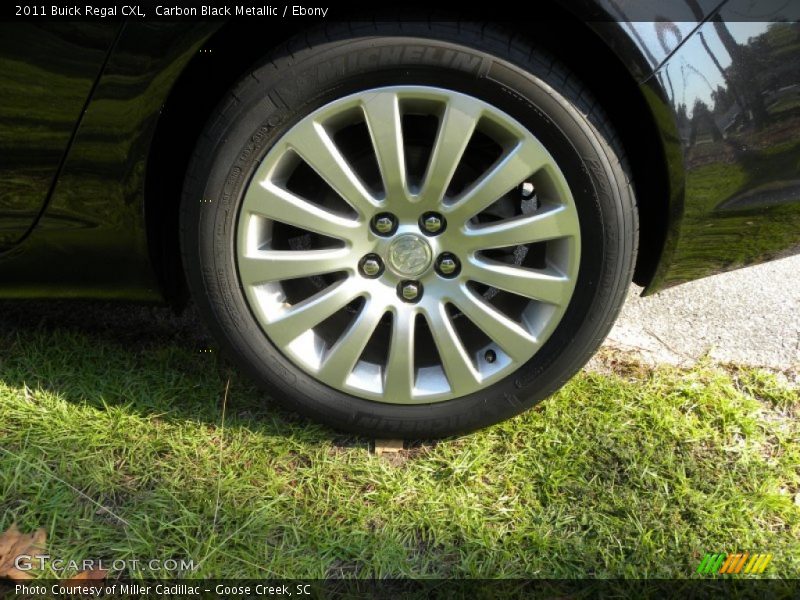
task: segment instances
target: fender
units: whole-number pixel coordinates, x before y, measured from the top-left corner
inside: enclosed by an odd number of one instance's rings
[[[221,26],[221,22],[201,23],[189,22],[169,23],[127,22],[111,52],[76,132],[73,143],[45,209],[36,226],[27,238],[0,259],[0,297],[85,297],[156,301],[163,299],[158,281],[150,262],[143,206],[147,155],[164,102],[182,71],[205,41]],[[80,257],[81,261],[67,260],[69,256]]]

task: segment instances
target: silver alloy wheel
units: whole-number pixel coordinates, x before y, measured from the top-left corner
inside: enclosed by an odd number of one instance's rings
[[[475,392],[510,375],[534,355],[558,325],[573,295],[580,259],[579,218],[565,177],[547,150],[522,124],[501,110],[475,97],[435,87],[400,86],[372,89],[333,101],[294,124],[269,150],[250,182],[239,215],[236,245],[239,275],[249,306],[265,334],[292,362],[316,379],[342,392],[376,401],[409,404],[444,401]],[[377,255],[385,266],[377,278],[369,278],[359,266],[366,255]],[[396,219],[396,228],[388,236],[374,229],[373,217],[385,213]],[[458,260],[458,271],[446,277],[435,269],[437,257],[443,254]],[[437,214],[446,226],[433,232],[424,229],[422,215]]]

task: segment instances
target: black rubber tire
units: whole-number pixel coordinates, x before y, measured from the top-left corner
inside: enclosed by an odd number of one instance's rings
[[[638,237],[637,208],[624,157],[609,123],[586,89],[555,58],[498,29],[483,25],[416,23],[363,23],[327,28],[294,40],[276,51],[239,82],[212,117],[200,139],[187,174],[181,210],[181,236],[183,260],[193,298],[218,341],[236,363],[286,407],[335,428],[382,438],[429,438],[464,433],[508,418],[529,408],[557,390],[585,364],[608,333],[620,309],[632,275]],[[397,84],[432,84],[474,95],[501,108],[528,126],[556,159],[569,183],[580,215],[582,243],[581,264],[574,296],[559,326],[538,353],[511,376],[477,393],[443,402],[408,406],[374,402],[345,394],[316,381],[288,360],[265,336],[250,311],[237,276],[234,248],[238,209],[253,172],[273,143],[296,121],[331,100],[364,89]]]

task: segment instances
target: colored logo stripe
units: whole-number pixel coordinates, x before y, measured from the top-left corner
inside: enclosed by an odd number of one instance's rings
[[[747,552],[743,554],[739,553],[738,554],[730,555],[728,559],[720,571],[720,573],[734,574],[738,574],[743,567],[745,562],[749,555]]]
[[[763,573],[768,565],[771,561],[774,555],[770,554],[761,554],[758,561],[756,562],[751,570],[752,573]]]
[[[759,574],[763,573],[773,558],[773,554],[762,554],[758,553],[754,554],[747,553],[723,554],[706,553],[696,571],[699,574]]]
[[[706,553],[702,561],[697,570],[697,573],[704,574],[709,574],[716,573],[720,568],[725,560],[726,556],[725,554],[712,554]]]

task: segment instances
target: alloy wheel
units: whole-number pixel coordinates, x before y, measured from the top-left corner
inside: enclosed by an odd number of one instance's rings
[[[529,130],[505,112],[477,98],[437,87],[395,86],[368,90],[332,101],[298,121],[266,153],[247,188],[239,214],[236,249],[239,276],[249,307],[264,333],[283,354],[312,377],[337,390],[376,401],[403,404],[439,402],[473,393],[509,376],[533,356],[556,328],[572,298],[581,258],[579,218],[566,180],[552,156]]]

